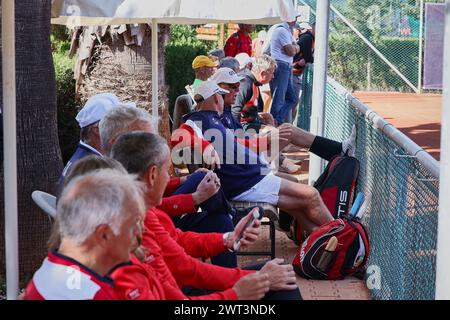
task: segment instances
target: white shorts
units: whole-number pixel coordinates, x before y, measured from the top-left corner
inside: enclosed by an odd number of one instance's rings
[[[271,204],[275,206],[278,204],[280,187],[281,187],[281,178],[277,176],[276,177],[273,173],[269,173],[258,183],[248,190],[237,196],[232,199],[234,201],[262,202],[266,202]]]

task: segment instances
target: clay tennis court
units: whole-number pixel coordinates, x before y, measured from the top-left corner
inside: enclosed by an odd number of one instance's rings
[[[441,111],[442,97],[440,94],[421,94],[407,93],[385,92],[363,92],[357,91],[352,94],[370,108],[374,110],[388,122],[392,124],[430,154],[436,159],[440,160]]]

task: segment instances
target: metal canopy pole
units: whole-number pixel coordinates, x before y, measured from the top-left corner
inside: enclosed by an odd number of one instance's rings
[[[158,78],[158,24],[156,19],[152,19],[152,31],[151,35],[152,55],[152,114],[156,119],[158,116],[158,85],[159,87]]]
[[[313,85],[312,106],[311,121],[310,123],[311,133],[322,136],[323,135],[324,113],[326,94],[327,70],[328,44],[329,18],[330,0],[317,1],[316,14],[316,26],[315,43],[314,68]],[[310,153],[310,161],[309,184],[312,184],[320,175],[322,167],[322,159],[317,156]]]
[[[450,300],[450,237],[450,177],[450,84],[450,0],[447,0],[445,10],[444,50],[443,75],[443,93],[441,135],[440,179],[439,198],[438,233],[437,246],[436,281],[436,294],[435,298],[438,300]]]
[[[3,123],[4,167],[5,231],[6,274],[6,279],[7,299],[12,300],[17,299],[19,287],[19,276],[18,272],[19,268],[18,247],[18,214],[17,191],[17,171],[16,126],[16,87],[15,64],[15,2],[10,0],[2,1],[2,59],[3,93]]]
[[[420,27],[419,34],[419,54],[418,75],[418,93],[422,93],[422,71],[423,65],[422,67],[423,61],[423,32],[424,12],[424,4],[423,0],[420,0],[420,24],[419,29]]]

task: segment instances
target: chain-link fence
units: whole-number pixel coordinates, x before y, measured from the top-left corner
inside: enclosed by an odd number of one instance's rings
[[[298,111],[296,115],[296,119],[294,121],[298,127],[302,128],[308,132],[310,128],[311,106],[312,97],[313,71],[313,64],[308,63],[305,67],[302,78],[302,87],[300,99],[298,106]]]
[[[337,82],[329,78],[326,94],[324,136],[336,140],[341,141],[349,136],[353,124],[357,125],[357,150],[356,157],[360,160],[361,166],[357,189],[367,195],[372,193],[372,200],[364,219],[369,231],[372,248],[367,271],[367,283],[374,299],[434,299],[435,291],[436,253],[439,183],[438,179],[439,171],[437,161],[390,125],[351,95]],[[306,68],[303,89],[311,93],[313,65]],[[308,93],[303,101],[303,105],[299,113],[306,112],[310,114],[312,96]],[[309,118],[298,116],[298,127],[309,128]]]
[[[421,87],[422,69],[422,48],[420,44],[423,40],[422,32],[424,23],[423,2],[444,2],[444,0],[428,1],[410,0],[331,0],[330,21],[329,54],[328,71],[330,75],[350,90],[365,90],[380,91],[419,92]],[[317,0],[296,0],[299,6],[310,6],[309,23],[315,23],[315,10]]]

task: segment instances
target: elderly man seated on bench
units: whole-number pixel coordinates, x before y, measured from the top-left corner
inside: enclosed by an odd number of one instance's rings
[[[141,184],[132,177],[112,170],[106,170],[76,178],[66,187],[59,201],[57,211],[61,241],[58,250],[49,252],[41,267],[36,272],[25,290],[24,299],[35,300],[103,300],[116,299],[113,281],[106,275],[115,267],[129,260],[130,253],[136,246],[137,235],[140,234],[140,223],[145,217],[145,205],[142,195]]]
[[[307,234],[317,227],[334,219],[332,215],[324,204],[317,190],[310,186],[297,183],[275,176],[271,171],[267,163],[262,160],[258,153],[265,150],[269,147],[277,152],[289,143],[305,148],[327,159],[331,155],[340,154],[343,150],[343,144],[321,137],[315,136],[307,132],[291,126],[280,126],[279,130],[273,130],[267,135],[251,139],[238,138],[233,131],[225,127],[221,118],[224,108],[223,96],[230,91],[220,88],[214,81],[207,81],[200,84],[196,89],[194,97],[197,103],[197,111],[189,114],[185,118],[185,123],[172,136],[172,144],[175,149],[188,145],[201,149],[206,162],[215,165],[215,170],[221,181],[226,196],[234,201],[267,202],[277,206],[284,211],[290,214],[300,222]],[[346,146],[352,144],[347,142]]]

